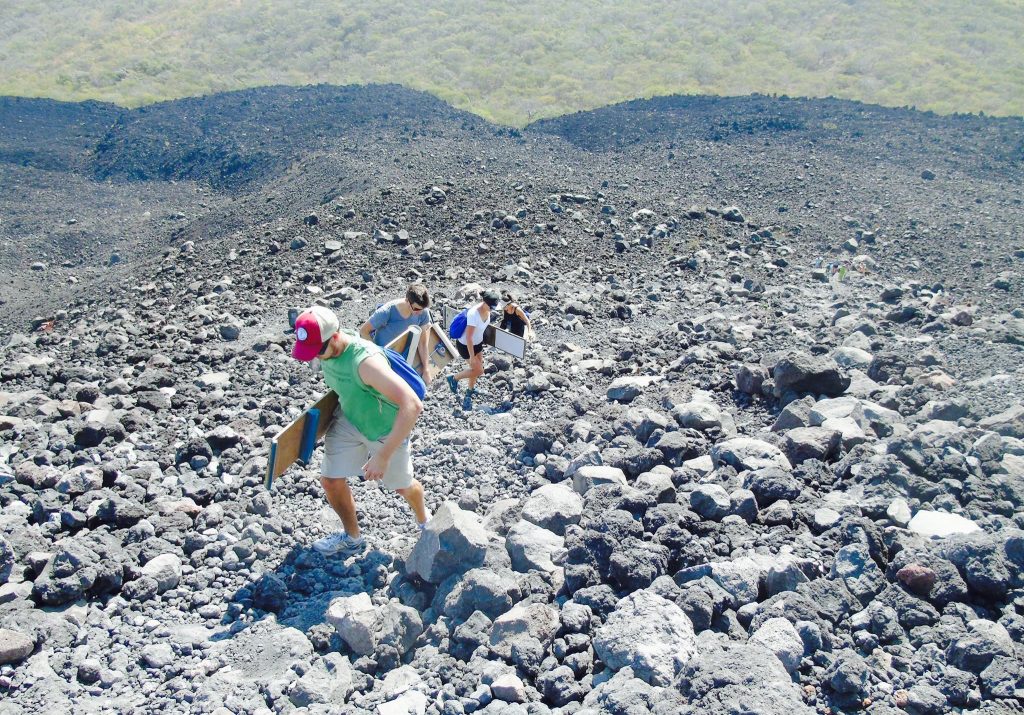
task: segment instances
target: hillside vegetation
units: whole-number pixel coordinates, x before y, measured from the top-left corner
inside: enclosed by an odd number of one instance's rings
[[[900,0],[626,0],[610,3],[583,0],[500,2],[496,0],[443,0],[423,4],[385,0],[139,0],[129,4],[116,0],[5,0],[0,7],[0,93],[74,100],[94,98],[135,106],[178,97],[271,84],[395,82],[427,91],[488,119],[513,125],[632,98],[677,93],[737,95],[755,92],[799,96],[832,96],[939,111],[1024,115],[1024,15],[1020,0],[932,0],[926,3]]]

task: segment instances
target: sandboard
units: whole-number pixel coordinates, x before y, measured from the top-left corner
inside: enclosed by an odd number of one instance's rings
[[[308,463],[317,444],[322,440],[330,425],[339,400],[334,391],[329,391],[313,405],[280,431],[271,441],[267,472],[264,483],[268,490],[272,489],[273,481],[282,474],[296,462]],[[455,350],[444,333],[435,324],[431,324],[428,340],[430,359],[438,372],[454,358]],[[393,341],[388,346],[408,358],[407,352],[413,352],[412,366],[417,367],[419,363],[418,353],[415,349],[414,336],[418,338],[421,330],[417,327],[412,327]]]
[[[282,474],[295,462],[308,463],[317,444],[327,432],[338,404],[338,395],[331,389],[313,405],[280,431],[271,441],[267,472],[264,484],[268,490],[272,489],[273,481]]]
[[[444,331],[437,323],[432,323],[428,326],[427,341],[428,353],[435,375],[456,357],[457,351]],[[418,369],[420,364],[419,352],[416,348],[416,344],[410,340],[415,329],[419,335],[417,328],[410,328],[392,342],[389,346],[404,356],[411,366]]]
[[[506,353],[520,359],[524,359],[527,341],[522,337],[508,331],[490,325],[485,329],[484,338],[484,343],[495,348],[495,349]]]

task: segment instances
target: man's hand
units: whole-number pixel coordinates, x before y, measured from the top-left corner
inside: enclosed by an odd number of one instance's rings
[[[382,479],[389,465],[390,459],[384,456],[378,450],[363,466],[363,470],[366,481],[376,481]]]

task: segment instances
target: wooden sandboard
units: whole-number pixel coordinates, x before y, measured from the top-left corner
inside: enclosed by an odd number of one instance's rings
[[[325,435],[329,427],[338,404],[338,395],[332,390],[326,393],[312,406],[280,431],[271,441],[265,485],[268,490],[272,489],[273,481],[287,470],[295,462],[307,463],[316,445]]]
[[[337,394],[332,390],[323,395],[318,401],[280,431],[271,441],[265,485],[268,490],[272,489],[273,481],[298,461],[303,464],[308,462],[316,446],[323,438],[331,424],[338,401]],[[453,359],[456,353],[448,338],[436,324],[431,324],[428,339],[431,361],[438,372]],[[418,352],[409,345],[410,338],[419,335],[419,328],[410,328],[387,346],[403,354],[408,347],[413,353],[410,363],[415,369],[419,364]]]
[[[436,374],[455,358],[457,351],[445,332],[439,324],[431,323],[427,329],[427,346],[431,364]],[[415,329],[411,328],[389,344],[389,347],[406,356],[408,361],[411,366],[418,369],[420,362],[419,353],[415,346],[410,346],[409,341]]]

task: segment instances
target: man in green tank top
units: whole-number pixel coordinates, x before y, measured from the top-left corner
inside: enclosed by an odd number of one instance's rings
[[[377,481],[401,495],[409,503],[421,530],[430,516],[425,507],[422,486],[413,476],[409,437],[423,406],[413,389],[392,370],[383,349],[349,331],[341,330],[334,312],[322,306],[314,306],[296,318],[293,357],[306,363],[318,357],[326,384],[337,393],[339,405],[325,439],[320,479],[328,501],[341,520],[344,530],[315,542],[312,547],[324,555],[359,552],[365,544],[360,532],[354,498],[347,480],[363,475],[367,481]]]

